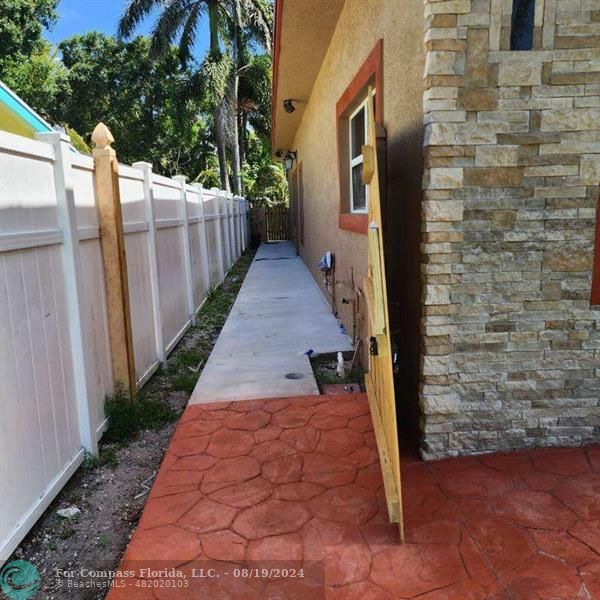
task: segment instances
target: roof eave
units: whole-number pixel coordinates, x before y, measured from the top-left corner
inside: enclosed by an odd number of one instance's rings
[[[295,135],[333,33],[345,0],[329,0],[325,3],[321,0],[275,0],[275,24],[273,58],[272,117],[272,129],[271,140],[272,152],[291,149]],[[282,102],[287,99],[294,100],[295,112],[285,113]]]

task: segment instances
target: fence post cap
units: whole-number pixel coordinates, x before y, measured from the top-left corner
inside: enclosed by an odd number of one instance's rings
[[[152,171],[152,163],[151,163],[144,161],[137,161],[132,164],[132,167],[137,169],[148,170]]]
[[[174,177],[173,175],[173,180],[178,181],[183,189],[185,189],[187,182],[188,177],[184,175],[175,175]]]
[[[70,143],[71,141],[69,137],[66,133],[59,131],[51,131],[47,132],[36,132],[34,137],[38,140],[51,144],[66,143]]]
[[[108,127],[103,123],[99,122],[94,129],[92,135],[92,140],[96,149],[105,149],[110,148],[113,142],[115,141],[113,136]]]

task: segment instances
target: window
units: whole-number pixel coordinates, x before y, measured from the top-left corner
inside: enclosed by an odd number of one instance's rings
[[[534,17],[535,7],[535,0],[513,0],[511,24],[510,47],[511,50],[531,50],[533,46]]]
[[[375,115],[375,119],[378,124],[383,124],[383,67],[382,63],[383,49],[383,41],[379,40],[362,65],[336,104],[339,190],[339,215],[338,224],[341,229],[360,234],[366,234],[368,227],[368,189],[363,182],[363,163],[362,146],[367,142],[368,128],[367,96],[369,88],[373,88]]]
[[[353,113],[349,116],[349,135],[350,185],[350,209],[352,213],[363,213],[367,212],[367,189],[363,182],[363,160],[362,147],[367,141],[367,129],[368,125],[367,112],[367,103],[366,98]]]

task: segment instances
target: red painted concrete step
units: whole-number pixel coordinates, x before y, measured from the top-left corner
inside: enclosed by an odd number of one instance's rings
[[[117,578],[108,599],[282,599],[383,600],[417,598],[421,600],[560,600],[600,598],[600,448],[551,450],[460,458],[426,464],[414,457],[401,458],[407,543],[399,545],[397,527],[388,523],[382,481],[366,396],[358,394],[193,405],[187,409],[178,425],[138,527],[119,568],[136,574]]]

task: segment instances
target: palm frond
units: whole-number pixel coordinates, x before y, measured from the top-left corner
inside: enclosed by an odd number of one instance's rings
[[[265,0],[234,0],[241,2],[245,26],[249,28],[253,36],[269,53],[271,49],[272,29],[272,6]]]
[[[191,4],[190,0],[164,0],[165,6],[155,25],[151,35],[151,55],[155,57],[159,56],[166,51],[177,37],[184,25],[191,8]]]
[[[201,16],[205,11],[207,5],[203,2],[197,1],[191,8],[189,14],[186,19],[181,34],[179,42],[179,58],[183,64],[187,64],[192,58],[192,51],[195,45],[197,28]]]
[[[154,8],[159,7],[163,4],[163,0],[128,0],[124,11],[119,20],[117,28],[117,33],[120,38],[126,39],[132,36],[136,29],[147,16],[152,12]]]

